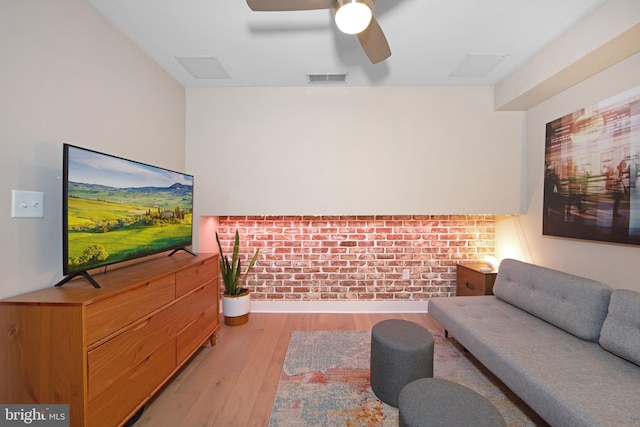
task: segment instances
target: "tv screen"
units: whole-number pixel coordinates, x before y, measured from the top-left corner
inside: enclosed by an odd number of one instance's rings
[[[192,244],[193,176],[67,144],[64,144],[63,191],[63,267],[65,275],[76,275],[87,270],[175,249],[183,248]]]

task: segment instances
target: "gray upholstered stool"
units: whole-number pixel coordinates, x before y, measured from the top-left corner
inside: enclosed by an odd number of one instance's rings
[[[499,411],[487,398],[464,386],[447,380],[436,378],[423,378],[410,383],[403,388],[399,397],[399,427],[506,427],[506,423]]]
[[[390,319],[379,322],[372,328],[371,339],[371,348],[370,371],[371,387],[377,397],[389,405],[397,407],[400,392],[405,385],[417,379],[433,376],[433,359],[434,341],[430,332],[418,324],[400,319]]]

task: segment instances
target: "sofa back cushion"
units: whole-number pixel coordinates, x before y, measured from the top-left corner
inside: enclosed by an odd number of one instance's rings
[[[607,314],[612,288],[600,282],[585,278],[511,259],[506,259],[501,262],[494,286],[493,291],[496,297],[532,314],[582,339],[598,342],[602,325]]]
[[[640,366],[640,293],[629,290],[620,289],[613,291],[609,307],[608,314],[603,325],[599,342],[602,347],[615,354]]]

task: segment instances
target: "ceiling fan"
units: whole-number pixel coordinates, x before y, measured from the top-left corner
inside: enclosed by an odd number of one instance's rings
[[[348,34],[356,34],[363,49],[372,64],[376,64],[388,58],[392,54],[385,36],[373,13],[376,0],[247,0],[248,6],[254,11],[294,11],[307,10],[334,9],[334,18],[339,29]]]

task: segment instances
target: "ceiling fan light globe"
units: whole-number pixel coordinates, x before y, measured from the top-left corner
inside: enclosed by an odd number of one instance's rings
[[[350,1],[338,1],[338,6],[335,12],[335,21],[338,28],[343,32],[347,34],[357,34],[363,31],[368,27],[373,15],[372,10],[367,3],[355,0]]]

